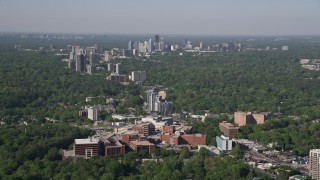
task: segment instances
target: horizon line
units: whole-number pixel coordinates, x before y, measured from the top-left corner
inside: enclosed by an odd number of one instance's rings
[[[112,32],[104,32],[106,33],[100,32],[46,32],[34,31],[36,32],[28,31],[0,31],[1,34],[49,34],[47,35],[54,34],[58,34],[77,35],[130,35],[141,36],[158,35],[177,36],[239,36],[265,36],[273,36],[271,37],[278,36],[320,36],[320,32],[319,34],[306,34],[294,33],[280,34],[282,33],[276,34],[218,34],[198,33],[200,34],[192,33],[165,33],[128,33],[122,32],[124,33]]]

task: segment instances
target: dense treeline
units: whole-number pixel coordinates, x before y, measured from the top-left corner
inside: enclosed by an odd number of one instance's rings
[[[186,53],[182,57],[174,54],[162,56],[155,55],[148,60],[141,61],[137,60],[128,60],[124,62],[128,70],[139,69],[147,70],[148,80],[147,85],[160,84],[169,88],[168,96],[175,104],[176,110],[187,110],[187,111],[207,109],[217,113],[222,112],[233,112],[238,110],[247,111],[267,111],[274,112],[278,111],[278,105],[282,112],[292,113],[298,108],[307,107],[313,105],[317,105],[320,98],[319,87],[319,72],[314,72],[301,68],[299,64],[299,58],[292,53],[287,52],[249,51],[250,52],[228,53],[221,53],[194,55]]]
[[[13,175],[20,178],[25,179],[38,178],[35,174],[40,173],[38,171],[43,171],[43,173],[51,169],[49,168],[56,165],[61,159],[61,149],[68,149],[69,145],[73,143],[74,139],[88,136],[92,132],[87,130],[73,127],[66,125],[52,125],[49,124],[45,125],[34,125],[28,126],[24,125],[20,126],[0,126],[0,151],[1,155],[0,160],[0,177],[7,179],[8,177]],[[51,165],[48,167],[42,163]],[[41,164],[43,164],[41,168]],[[22,178],[27,177],[29,178]]]

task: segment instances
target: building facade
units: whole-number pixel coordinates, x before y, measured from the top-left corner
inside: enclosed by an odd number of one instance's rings
[[[216,140],[217,146],[218,149],[224,151],[228,151],[232,150],[232,140],[228,137],[226,137],[222,135],[220,136],[216,136]]]
[[[234,122],[240,126],[243,126],[249,124],[263,124],[265,120],[266,116],[265,114],[261,114],[255,113],[254,114],[250,112],[235,112],[234,115]]]
[[[234,126],[233,124],[229,123],[226,122],[226,121],[222,121],[224,122],[219,123],[219,128],[222,133],[226,136],[232,138],[233,138],[237,135],[239,128]]]
[[[309,174],[312,178],[313,179],[320,180],[320,149],[311,149],[309,153],[309,160],[308,164],[309,170]]]
[[[87,159],[92,158],[90,157],[101,155],[101,149],[102,143],[99,139],[91,138],[93,137],[86,139],[75,139],[74,146],[74,151],[75,157],[81,157]]]
[[[99,109],[95,107],[92,107],[88,108],[88,119],[95,121],[97,121],[99,116]]]
[[[130,141],[129,146],[132,150],[138,152],[144,150],[146,150],[147,151],[149,155],[153,154],[153,153],[155,149],[155,145],[147,141]]]

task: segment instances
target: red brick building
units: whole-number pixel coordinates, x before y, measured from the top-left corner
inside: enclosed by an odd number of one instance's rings
[[[137,132],[133,132],[127,131],[127,132],[122,134],[121,138],[122,142],[123,142],[129,145],[130,140],[131,141],[135,141],[137,140],[142,141],[146,139],[146,137],[144,135],[140,134]]]
[[[206,135],[198,134],[186,134],[184,135],[180,135],[181,139],[179,143],[180,144],[198,145],[206,145]]]
[[[110,156],[125,155],[125,145],[121,144],[116,138],[110,137],[107,139],[105,139],[103,140],[104,144],[104,155],[106,156]]]
[[[152,126],[151,128],[152,124],[150,123],[146,123],[138,125],[137,125],[132,128],[132,130],[137,131],[138,131],[139,134],[143,134],[144,136],[148,136],[150,135],[152,131]]]
[[[229,123],[225,122],[227,121],[222,121],[224,122],[219,123],[219,128],[220,130],[225,136],[233,138],[237,135],[239,128],[234,126],[233,124]]]
[[[93,138],[90,138],[86,139],[75,139],[74,149],[75,155],[75,157],[82,157],[87,159],[93,157],[93,156],[97,156],[102,154],[101,149],[103,145],[103,143],[98,139]]]
[[[146,150],[149,154],[150,155],[154,152],[155,148],[155,145],[147,141],[130,141],[129,146],[131,149],[137,152],[144,150]]]
[[[163,126],[162,132],[164,133],[168,133],[173,134],[175,131],[175,127],[173,126]]]
[[[265,120],[266,116],[266,114],[259,114],[257,113],[253,114],[250,112],[235,112],[234,115],[234,122],[240,126],[243,126],[249,124],[263,124]]]
[[[165,142],[169,144],[180,145],[186,144],[191,145],[206,145],[206,135],[198,134],[188,134],[180,135],[180,136],[172,134],[166,133],[161,133],[160,136],[160,141]]]

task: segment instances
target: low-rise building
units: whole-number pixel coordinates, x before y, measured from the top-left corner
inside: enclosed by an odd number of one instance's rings
[[[104,155],[107,156],[112,156],[125,155],[125,145],[121,144],[115,137],[109,137],[107,138],[102,140],[104,143]]]
[[[206,135],[198,134],[190,134],[178,135],[170,133],[161,133],[160,136],[160,141],[170,144],[175,145],[206,145]]]
[[[120,83],[124,83],[128,82],[128,77],[125,75],[121,75],[116,73],[112,73],[111,75],[106,78],[106,79],[110,81],[114,81]]]
[[[229,123],[226,122],[226,121],[222,121],[224,122],[219,123],[219,128],[222,133],[226,136],[232,138],[233,138],[237,135],[239,128],[234,126],[233,124]]]
[[[75,139],[74,142],[74,147],[75,157],[81,157],[87,159],[92,158],[90,157],[101,155],[102,152],[101,151],[102,142],[98,139],[90,137],[91,138],[83,139]]]
[[[242,112],[235,112],[234,115],[234,122],[240,126],[243,126],[249,124],[263,124],[265,120],[267,114],[265,113],[260,113]]]
[[[137,141],[135,140],[142,141],[146,139],[147,138],[143,135],[141,133],[140,135],[138,131],[128,131],[124,133],[121,136],[121,138],[122,142],[123,142],[129,145],[130,141]]]
[[[232,150],[232,140],[228,137],[226,137],[222,135],[220,136],[216,136],[216,138],[217,148],[223,151],[228,151]]]
[[[133,127],[132,130],[137,131],[138,131],[139,134],[143,134],[145,136],[149,136],[154,129],[154,125],[150,123],[142,123],[144,124],[140,124]]]
[[[147,141],[130,141],[129,147],[133,150],[137,152],[144,150],[146,150],[147,151],[149,155],[153,154],[153,153],[155,149],[155,145]]]

